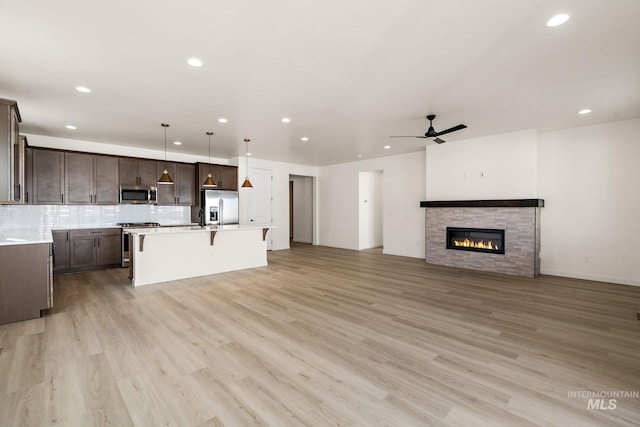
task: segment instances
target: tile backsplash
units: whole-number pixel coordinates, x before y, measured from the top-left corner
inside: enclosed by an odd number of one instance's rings
[[[107,205],[103,206],[95,205],[0,205],[0,229],[7,228],[33,228],[52,229],[61,228],[113,226],[121,222],[157,222],[163,225],[174,225],[187,224],[191,222],[189,206],[123,205]]]

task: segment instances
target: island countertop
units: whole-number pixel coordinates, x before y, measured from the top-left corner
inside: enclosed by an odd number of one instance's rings
[[[230,225],[212,225],[203,227],[198,225],[150,227],[136,228],[128,228],[127,232],[131,234],[143,234],[145,235],[158,234],[195,233],[205,231],[231,231],[254,230],[272,229],[277,227],[270,225],[243,225],[234,224]]]

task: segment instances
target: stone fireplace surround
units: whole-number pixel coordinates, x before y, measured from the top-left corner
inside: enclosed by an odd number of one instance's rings
[[[419,204],[425,209],[425,251],[426,263],[528,277],[536,277],[540,271],[540,210],[544,205],[544,199],[508,199],[502,200],[425,201]],[[488,228],[505,230],[505,254],[461,251],[446,248],[446,227]]]

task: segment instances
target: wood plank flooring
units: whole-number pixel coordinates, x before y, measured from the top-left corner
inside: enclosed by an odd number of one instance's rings
[[[335,426],[502,426],[640,426],[640,397],[617,398],[615,409],[588,409],[588,399],[568,396],[571,391],[640,391],[640,288],[555,277],[527,279],[426,265],[423,260],[383,255],[378,249],[360,252],[297,244],[292,250],[270,252],[268,267],[134,288],[129,285],[125,268],[55,277],[55,307],[42,318],[0,326],[0,425],[5,426]]]

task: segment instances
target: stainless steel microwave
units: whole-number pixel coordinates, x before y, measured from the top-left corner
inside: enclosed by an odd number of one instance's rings
[[[130,186],[120,186],[120,191],[119,204],[155,204],[157,201],[157,187]]]

